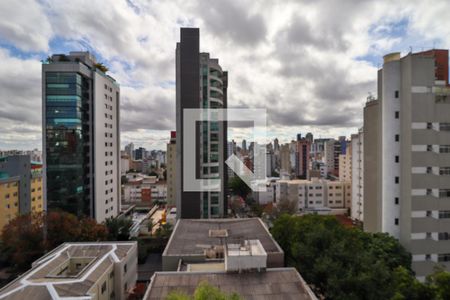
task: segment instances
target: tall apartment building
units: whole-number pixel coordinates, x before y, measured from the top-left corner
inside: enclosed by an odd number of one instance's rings
[[[13,219],[18,215],[36,212],[40,212],[45,209],[44,202],[42,180],[42,164],[30,160],[30,155],[12,155],[10,156],[0,157],[0,230]]]
[[[185,136],[183,124],[184,118],[184,109],[221,109],[227,107],[227,72],[222,70],[217,59],[210,58],[209,53],[199,53],[199,28],[181,28],[181,37],[176,49],[176,129],[178,137],[176,145],[177,149],[177,218],[214,218],[223,217],[227,213],[226,188],[227,174],[224,156],[227,151],[227,122],[207,121],[198,122],[195,136]],[[195,170],[187,170],[190,176],[194,176],[198,179],[220,179],[220,191],[189,191],[184,184],[184,160],[187,153],[183,152],[184,139],[195,139],[196,147],[195,157],[189,157],[185,159],[195,159]]]
[[[103,72],[102,67],[89,52],[70,52],[69,55],[53,55],[49,61],[42,66],[43,130],[44,184],[46,188],[46,198],[48,210],[59,209],[81,216],[86,215],[94,218],[99,222],[119,214],[120,206],[120,154],[119,101],[120,89],[118,83],[114,79]]]
[[[346,145],[346,150],[345,154],[340,154],[338,155],[339,163],[339,181],[347,182],[351,182],[352,180],[352,153],[351,142],[347,147]]]
[[[450,270],[450,207],[449,203],[450,193],[450,118],[450,88],[448,82],[448,50],[432,50],[418,53],[411,53],[401,58],[399,52],[385,55],[383,67],[379,70],[378,89],[378,118],[373,128],[366,128],[366,121],[364,126],[366,142],[369,138],[366,132],[370,130],[376,131],[380,137],[370,142],[374,149],[378,149],[376,169],[367,169],[366,163],[363,172],[377,174],[377,179],[370,184],[376,184],[379,195],[376,207],[382,207],[372,213],[380,212],[378,230],[386,232],[399,239],[403,246],[412,253],[412,266],[418,278],[423,279],[432,272],[437,263]],[[365,163],[368,155],[368,143],[365,143],[364,159]],[[369,195],[365,181],[365,196]]]
[[[280,175],[282,175],[282,173],[285,173],[289,175],[291,174],[291,166],[290,153],[290,149],[289,144],[282,144],[280,148],[280,154],[281,168]]]
[[[322,160],[324,162],[326,169],[326,173],[334,174],[335,166],[335,148],[336,140],[332,139],[331,139],[324,142],[324,148]]]
[[[166,154],[167,160],[167,179],[166,177],[167,183],[167,206],[175,206],[176,204],[176,147],[176,131],[171,131],[171,137],[169,142],[167,145],[167,150]]]
[[[351,215],[352,219],[356,219],[362,221],[364,220],[363,214],[364,214],[363,206],[364,200],[364,184],[363,180],[364,176],[363,174],[364,170],[364,162],[363,158],[364,154],[364,133],[362,127],[357,134],[351,134],[351,171],[352,175],[351,179],[352,187],[352,196]]]
[[[296,161],[295,159],[296,165],[296,176],[301,179],[307,179],[310,166],[310,150],[311,146],[310,141],[304,138],[302,138],[297,140],[296,149]]]

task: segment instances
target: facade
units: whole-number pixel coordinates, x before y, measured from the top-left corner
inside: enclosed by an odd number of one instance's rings
[[[450,208],[448,201],[450,194],[450,182],[448,178],[450,162],[450,133],[450,108],[449,104],[450,88],[448,82],[448,50],[434,50],[412,53],[400,58],[400,53],[394,53],[384,56],[384,64],[379,73],[378,87],[379,99],[378,132],[380,136],[377,147],[381,150],[378,159],[378,188],[381,210],[381,230],[399,239],[401,243],[412,255],[412,267],[419,279],[423,279],[432,272],[435,265],[441,265],[450,270],[450,244],[449,240]],[[369,140],[366,134],[365,141]]]
[[[304,138],[302,139],[297,140],[296,149],[296,161],[295,159],[296,166],[295,173],[296,171],[296,176],[301,179],[307,179],[308,177],[308,173],[310,166],[310,151],[311,145],[310,141]]]
[[[209,53],[199,53],[199,28],[181,28],[181,38],[176,50],[176,118],[178,139],[176,144],[177,148],[177,191],[176,198],[178,218],[216,218],[226,216],[227,209],[226,192],[227,170],[224,161],[224,156],[227,151],[227,122],[209,121],[203,121],[195,128],[196,136],[185,137],[190,139],[195,138],[196,144],[195,158],[190,157],[186,159],[195,159],[195,170],[186,170],[186,176],[194,176],[199,179],[220,179],[220,187],[215,191],[190,191],[185,187],[183,177],[185,171],[183,167],[185,153],[183,147],[185,135],[183,126],[184,116],[184,109],[221,109],[227,107],[227,72],[222,70],[217,59],[210,58]]]
[[[281,176],[284,172],[285,173],[289,175],[291,174],[291,168],[290,153],[290,149],[289,144],[285,144],[280,146],[280,155],[281,167],[280,174]]]
[[[352,180],[352,157],[351,144],[347,147],[346,152],[346,154],[339,154],[339,177],[338,175],[339,181],[347,182],[351,182]]]
[[[37,162],[30,161],[30,155],[12,155],[0,158],[0,230],[13,219],[18,215],[36,212],[41,212],[45,209],[43,185],[42,180],[42,164]]]
[[[49,63],[42,64],[43,126],[43,145],[45,170],[44,175],[45,196],[48,210],[61,209],[79,216],[90,216],[101,222],[108,218],[117,216],[120,210],[120,148],[119,108],[120,88],[115,80],[101,71],[94,57],[87,52],[70,52],[69,55],[53,55]]]
[[[335,146],[336,140],[332,139],[331,139],[324,142],[324,147],[323,156],[322,160],[326,167],[327,172],[327,176],[329,174],[334,174],[335,168]]]
[[[340,210],[338,212],[344,213],[351,205],[351,184],[345,182],[325,180],[325,179],[312,178],[311,180],[277,180],[275,186],[275,203],[285,200],[296,203],[296,209],[300,212],[319,210],[323,209]]]
[[[364,133],[362,127],[357,134],[351,134],[351,146],[352,168],[352,194],[351,217],[352,219],[356,219],[364,222],[364,209],[363,211],[364,196]]]
[[[27,299],[55,299],[70,299],[79,300],[90,299],[94,300],[113,299],[126,299],[136,284],[137,276],[137,242],[95,242],[93,243],[64,243],[33,263],[31,269],[20,276],[0,290],[0,299],[16,300]]]
[[[171,206],[175,206],[176,202],[176,132],[172,130],[170,140],[167,146],[167,153],[166,151],[167,163],[166,167],[167,173],[167,179],[166,177],[167,185],[167,205]]]

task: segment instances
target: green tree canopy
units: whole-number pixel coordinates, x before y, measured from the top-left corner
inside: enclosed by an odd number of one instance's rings
[[[187,294],[182,292],[176,291],[171,292],[166,298],[166,300],[240,300],[242,299],[237,293],[227,294],[219,290],[218,288],[211,285],[204,281],[199,284],[196,289],[193,296]]]
[[[239,177],[237,175],[229,180],[229,188],[230,188],[233,195],[237,195],[240,196],[245,199],[247,196],[251,191],[250,187]]]

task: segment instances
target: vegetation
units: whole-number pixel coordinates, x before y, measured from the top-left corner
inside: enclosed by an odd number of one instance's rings
[[[107,219],[105,223],[106,226],[108,230],[108,240],[115,241],[126,241],[130,239],[130,231],[133,224],[132,220],[129,218],[114,218],[112,219]]]
[[[102,63],[101,62],[99,63],[94,64],[94,67],[98,69],[102,72],[105,73],[109,70],[108,67],[107,67]]]
[[[231,193],[234,195],[237,195],[241,197],[245,200],[247,196],[251,191],[250,187],[239,177],[237,175],[229,180],[229,188],[231,189]]]
[[[326,299],[390,299],[394,300],[435,299],[450,299],[450,273],[439,270],[428,278],[426,283],[422,283],[416,280],[411,270],[411,256],[395,239],[386,234],[379,233],[373,234],[364,232],[355,228],[345,228],[332,216],[307,215],[303,217],[283,215],[275,221],[271,231],[274,237],[283,249],[288,265],[296,267],[317,294],[322,296]]]
[[[217,288],[211,285],[206,282],[201,282],[197,287],[195,291],[193,297],[187,294],[182,292],[176,291],[171,292],[166,298],[166,300],[238,300],[242,299],[237,293],[227,294],[221,291]]]
[[[22,271],[28,269],[33,261],[37,259],[47,252],[58,246],[63,242],[96,241],[106,240],[108,233],[107,228],[101,224],[97,224],[95,220],[88,218],[79,219],[75,216],[71,214],[63,212],[50,212],[46,214],[42,213],[36,213],[18,216],[7,224],[3,229],[1,234],[2,242],[0,246],[1,257],[4,264],[13,268],[18,271]]]

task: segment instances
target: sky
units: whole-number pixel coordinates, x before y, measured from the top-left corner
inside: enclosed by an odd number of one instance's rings
[[[299,133],[313,132],[315,137],[335,137],[355,133],[362,124],[363,107],[369,93],[376,95],[376,71],[382,64],[382,56],[391,52],[415,52],[432,48],[450,48],[450,24],[450,1],[440,0],[427,1],[333,0],[258,1],[242,0],[213,1],[187,0],[158,1],[152,0],[80,0],[76,1],[48,0],[1,0],[0,5],[0,149],[41,149],[41,60],[52,54],[73,51],[89,51],[110,68],[109,74],[121,84],[121,144],[131,143],[151,149],[165,149],[171,130],[175,130],[175,49],[180,27],[200,27],[200,50],[218,58],[222,68],[229,72],[228,97],[229,108],[266,108],[268,117],[268,136],[277,137],[282,142],[288,142]],[[237,140],[252,134],[249,128],[232,128],[229,133]]]

